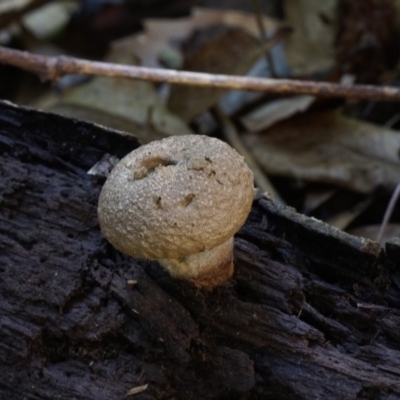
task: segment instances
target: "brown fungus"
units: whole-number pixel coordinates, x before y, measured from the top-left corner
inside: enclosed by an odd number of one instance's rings
[[[111,172],[100,194],[98,213],[101,230],[114,247],[124,253],[135,257],[156,260],[176,278],[187,280],[199,287],[210,289],[222,283],[233,275],[233,236],[244,223],[250,210],[254,194],[253,175],[241,156],[226,143],[214,138],[196,135],[170,137],[141,147],[124,157]]]

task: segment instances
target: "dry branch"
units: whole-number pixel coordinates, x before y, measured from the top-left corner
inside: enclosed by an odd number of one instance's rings
[[[81,74],[99,76],[138,79],[156,82],[165,82],[173,84],[188,85],[233,90],[243,90],[281,94],[304,94],[329,97],[338,97],[382,101],[400,101],[400,89],[388,86],[356,85],[350,86],[332,83],[283,79],[256,78],[204,73],[150,68],[92,61],[63,56],[55,57],[49,57],[11,49],[0,46],[0,63],[12,65],[36,74],[43,80],[55,80],[67,74]]]

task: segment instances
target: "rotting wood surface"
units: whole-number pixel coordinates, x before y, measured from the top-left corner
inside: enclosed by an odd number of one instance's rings
[[[103,400],[125,399],[130,390],[139,387],[136,399],[400,399],[400,306],[399,241],[392,240],[385,254],[376,243],[347,235],[316,220],[300,215],[261,196],[255,199],[251,215],[235,239],[236,273],[231,281],[211,293],[203,293],[184,283],[172,280],[156,263],[134,260],[115,251],[100,234],[96,214],[97,199],[103,181],[86,173],[106,153],[122,156],[138,146],[137,141],[97,126],[0,102],[0,400],[51,399]]]

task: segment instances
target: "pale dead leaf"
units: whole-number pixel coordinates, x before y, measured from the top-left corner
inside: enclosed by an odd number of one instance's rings
[[[135,395],[143,392],[147,390],[148,386],[148,384],[144,384],[146,385],[140,385],[142,386],[135,387],[129,390],[126,394],[127,398],[129,396],[135,396]]]
[[[191,16],[172,20],[168,19],[151,19],[144,21],[144,29],[143,33],[128,36],[113,43],[113,49],[122,53],[134,55],[138,56],[142,65],[152,67],[161,67],[160,62],[160,56],[164,53],[171,54],[178,59],[183,57],[180,48],[181,44],[195,31],[209,27],[218,25],[235,28],[240,28],[249,34],[255,37],[259,37],[259,29],[253,14],[236,11],[194,8]],[[266,31],[270,34],[276,30],[281,24],[277,21],[264,15],[262,19]]]
[[[337,0],[285,0],[285,7],[286,23],[293,28],[293,33],[289,38],[286,45],[286,53],[289,65],[294,75],[308,74],[330,68],[334,65],[334,43],[336,24],[336,14]]]
[[[130,36],[114,43],[113,48],[125,54],[136,54],[140,59],[143,65],[153,67],[160,67],[160,58],[172,59],[174,64],[181,60],[183,70],[240,75],[248,71],[266,50],[266,45],[260,45],[259,38],[259,29],[254,15],[237,11],[194,9],[191,17],[171,20],[147,20],[144,24],[145,29],[143,33]],[[168,106],[172,111],[187,121],[210,107],[226,92],[211,88],[199,88],[187,86],[176,86],[172,85]],[[221,27],[228,31],[226,35],[212,40],[199,48],[197,52],[184,59],[181,48],[182,44],[196,32],[209,30],[216,27]],[[263,22],[269,36],[282,25],[278,22],[268,17],[263,17]]]
[[[30,3],[32,3],[32,0],[4,0],[0,1],[0,14],[10,13],[19,11]]]
[[[333,184],[361,193],[371,193],[377,186],[382,186],[391,191],[399,182],[400,172],[399,151],[400,147],[400,135],[395,131],[345,117],[333,112],[322,112],[301,115],[273,126],[262,134],[250,134],[244,135],[245,142],[267,174],[302,179],[313,182]]]
[[[306,111],[315,101],[315,96],[302,95],[300,96],[295,96],[290,98],[280,99],[266,103],[249,113],[240,118],[240,120],[246,129],[250,132],[256,132],[267,128],[280,121],[299,113]]]
[[[62,29],[66,27],[73,13],[78,11],[79,5],[74,1],[64,1],[62,2],[56,2],[50,3],[28,13],[22,18],[22,22],[25,28],[27,28],[38,40],[47,40],[59,33]]]
[[[183,66],[183,70],[190,71],[197,71],[215,74],[220,74],[241,75],[248,71],[255,62],[265,53],[265,49],[260,44],[259,40],[240,29],[234,28],[220,30],[216,36],[208,39],[205,43],[201,43],[195,50],[186,56]],[[200,88],[189,86],[173,85],[168,103],[170,109],[185,120],[189,121],[195,116],[206,110],[216,103],[218,100],[226,91],[213,88]],[[211,27],[210,30],[216,29],[220,29],[220,27]],[[202,31],[207,36],[208,32]]]
[[[131,133],[144,143],[163,138],[170,135],[189,134],[193,133],[189,127],[178,117],[168,110],[160,100],[152,83],[127,79],[117,79],[98,77],[87,83],[78,86],[65,92],[60,102],[50,107],[51,111],[85,120],[90,120],[103,125]],[[114,52],[107,58],[115,63],[117,60],[126,62],[129,57]]]

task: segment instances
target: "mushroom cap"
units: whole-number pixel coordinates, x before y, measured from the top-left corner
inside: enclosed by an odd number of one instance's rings
[[[98,214],[101,230],[114,247],[126,254],[140,258],[157,259],[177,259],[216,247],[231,238],[244,223],[250,211],[254,195],[253,175],[241,156],[226,143],[217,139],[198,135],[179,135],[152,142],[133,151],[123,158],[111,172],[101,191],[98,209]]]

